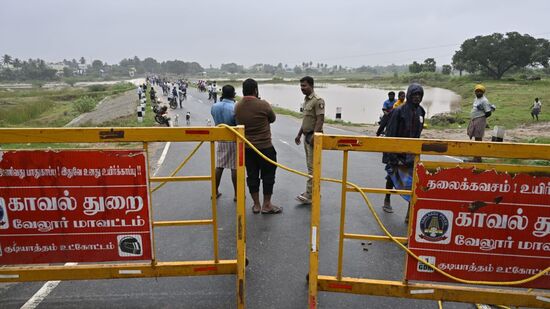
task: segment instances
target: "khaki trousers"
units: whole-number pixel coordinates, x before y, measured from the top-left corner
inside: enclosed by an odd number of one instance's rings
[[[313,145],[308,144],[304,140],[304,146],[306,157],[306,161],[308,172],[309,175],[313,175]],[[306,187],[306,197],[310,199],[311,199],[312,195],[312,178],[308,178],[307,180]]]

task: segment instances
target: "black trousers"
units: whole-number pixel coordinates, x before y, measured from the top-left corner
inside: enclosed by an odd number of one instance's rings
[[[262,180],[263,188],[263,195],[271,195],[273,192],[274,183],[275,183],[276,166],[266,161],[252,149],[247,148],[245,151],[245,159],[247,175],[247,185],[251,194],[259,192],[260,183],[260,179]],[[273,161],[277,162],[276,156],[277,154],[274,147],[264,149],[260,149],[260,152]]]

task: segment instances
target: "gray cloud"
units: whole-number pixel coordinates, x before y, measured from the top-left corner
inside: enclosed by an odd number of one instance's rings
[[[75,1],[63,0],[22,0],[3,3],[0,13],[0,54],[9,54],[23,59],[40,57],[50,61],[76,58],[101,59],[111,63],[136,55],[141,58],[150,56],[160,60],[179,59],[198,62],[205,66],[234,62],[249,65],[256,63],[283,63],[291,65],[308,61],[355,66],[368,65],[406,64],[434,56],[439,64],[450,63],[453,53],[465,39],[481,34],[516,31],[546,38],[550,37],[545,15],[550,11],[550,1],[525,0],[521,1],[458,0],[446,1],[424,0],[415,1],[397,0],[375,1],[347,0],[337,1],[289,0],[267,1],[233,0],[188,1],[176,0],[144,1],[116,0]]]

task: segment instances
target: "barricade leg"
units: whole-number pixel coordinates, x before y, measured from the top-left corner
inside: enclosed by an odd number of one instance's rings
[[[245,203],[245,171],[244,162],[245,158],[244,153],[245,149],[243,141],[239,139],[237,142],[237,152],[236,159],[237,179],[242,181],[237,181],[237,204],[236,206],[237,228],[236,234],[237,238],[237,295],[237,305],[239,309],[245,308],[245,278],[246,256],[246,226]],[[244,135],[244,129],[240,128],[239,132]]]
[[[320,221],[320,190],[322,158],[321,156],[322,150],[322,138],[315,137],[314,142],[313,174],[312,202],[311,215],[310,247],[309,283],[309,295],[308,300],[309,308],[317,308],[317,299],[318,289],[317,285],[318,271],[318,250],[320,241],[319,240],[320,233],[319,229]]]

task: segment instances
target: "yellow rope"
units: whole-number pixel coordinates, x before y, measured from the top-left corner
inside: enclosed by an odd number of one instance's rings
[[[175,176],[192,157],[204,142],[202,140],[193,150],[181,164],[170,174],[170,177]],[[165,182],[162,182],[157,186],[151,190],[151,194],[152,193],[156,191],[162,187],[167,183],[167,181],[163,181]]]
[[[522,280],[498,282],[496,281],[483,281],[467,280],[456,277],[436,267],[436,266],[421,259],[415,254],[395,238],[386,228],[367,197],[360,187],[353,183],[347,181],[346,185],[353,187],[360,193],[379,226],[383,232],[388,237],[408,254],[418,261],[426,265],[438,273],[450,279],[464,284],[485,285],[493,285],[508,286],[524,284],[536,280],[550,271],[550,267],[549,267],[535,275]],[[263,154],[249,141],[236,130],[233,128],[224,124],[220,124],[218,127],[223,127],[230,130],[247,144],[252,149],[265,160],[274,165],[288,171],[305,177],[312,178],[312,176],[306,173],[298,171],[280,164],[272,160]],[[342,183],[342,180],[322,177],[321,180],[327,182]]]

